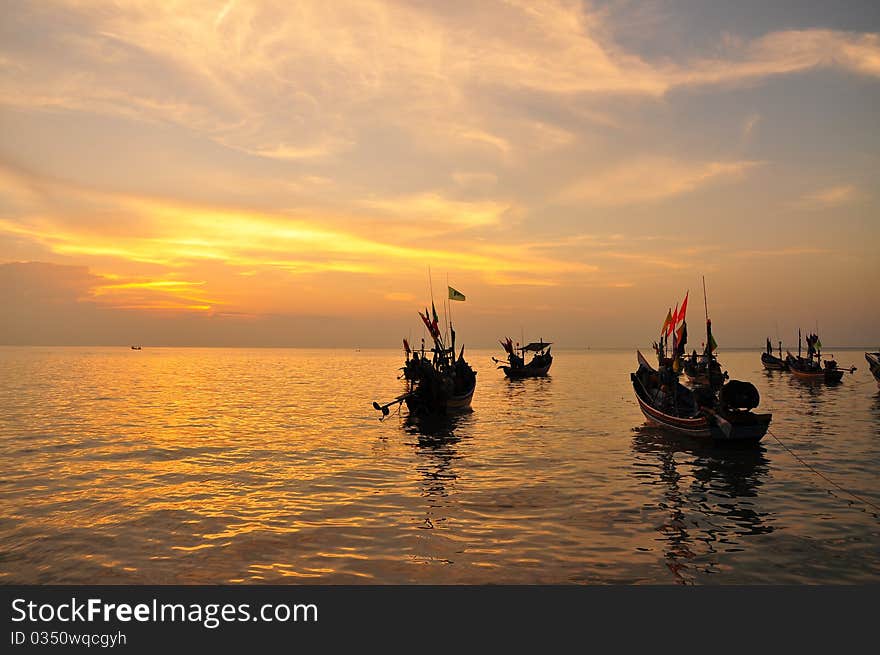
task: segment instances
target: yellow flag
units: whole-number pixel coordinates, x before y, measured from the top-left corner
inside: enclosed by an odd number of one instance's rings
[[[670,308],[667,315],[660,332],[661,336],[666,334],[668,326],[672,323],[672,317],[671,308]]]

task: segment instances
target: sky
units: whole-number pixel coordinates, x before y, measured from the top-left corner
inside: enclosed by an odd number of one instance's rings
[[[417,312],[434,298],[442,317],[447,284],[468,296],[451,309],[460,343],[487,347],[506,335],[549,340],[567,347],[649,347],[669,310],[689,292],[689,332],[695,347],[702,334],[704,277],[718,347],[763,347],[765,337],[796,343],[797,328],[818,329],[825,345],[880,347],[880,9],[875,2],[520,1],[450,2],[358,0],[279,2],[124,1],[4,2],[0,45],[0,344],[398,347],[402,337],[423,335]]]

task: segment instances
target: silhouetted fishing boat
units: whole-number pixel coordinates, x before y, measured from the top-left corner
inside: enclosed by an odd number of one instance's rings
[[[131,348],[133,350],[140,350],[142,349],[141,346],[137,345],[132,345]]]
[[[446,348],[439,326],[439,319],[432,301],[432,313],[419,314],[435,346],[426,352],[423,341],[421,350],[413,350],[404,338],[405,362],[402,377],[407,381],[407,391],[381,406],[378,402],[373,402],[373,407],[382,413],[383,417],[388,416],[391,407],[405,403],[411,416],[423,416],[444,415],[469,409],[476,386],[476,373],[464,358],[464,347],[455,355],[456,333],[449,322],[450,346]],[[450,300],[463,300],[464,296],[450,287]]]
[[[542,338],[539,342],[533,342],[524,346],[514,345],[510,337],[500,343],[509,356],[506,366],[501,359],[492,358],[494,362],[503,364],[497,368],[502,369],[508,378],[515,379],[546,376],[552,364],[553,360],[550,350],[551,342],[543,342]],[[535,353],[527,365],[525,361],[526,353]]]
[[[689,389],[678,382],[676,374],[668,367],[662,367],[658,370],[651,367],[641,353],[637,352],[639,367],[631,376],[634,391],[641,411],[649,423],[681,434],[700,439],[711,439],[718,442],[758,442],[766,433],[772,418],[772,414],[757,414],[750,411],[758,406],[760,399],[757,389],[750,383],[731,379],[716,392],[708,386]]]
[[[865,358],[869,364],[870,371],[880,387],[880,352],[873,352],[871,353],[865,353]]]
[[[766,343],[766,351],[761,356],[762,365],[768,370],[788,371],[788,365],[782,355],[782,341],[779,342],[779,357],[773,355],[772,345],[768,337]]]
[[[837,362],[833,359],[822,359],[821,351],[822,345],[817,334],[811,334],[806,338],[807,348],[807,357],[801,357],[801,334],[799,329],[799,348],[797,357],[787,352],[786,362],[793,376],[798,379],[809,382],[823,382],[829,384],[840,383],[846,370],[839,368]],[[855,371],[855,366],[848,369],[851,373]]]

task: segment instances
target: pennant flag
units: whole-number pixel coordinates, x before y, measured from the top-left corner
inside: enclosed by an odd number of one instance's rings
[[[666,331],[666,335],[667,337],[674,332],[674,329],[678,322],[678,313],[679,311],[677,303],[675,310],[672,314],[672,319]]]
[[[817,350],[821,350],[822,349],[822,345],[817,335],[816,340],[816,348]]]
[[[429,332],[429,333],[433,335],[433,332],[431,324],[429,320],[426,315],[424,315],[420,312],[418,312],[419,315]],[[426,309],[426,313],[427,315],[427,311]]]
[[[672,317],[671,308],[669,308],[667,315],[660,332],[661,336],[663,336],[668,332],[668,327],[672,321]]]
[[[439,319],[433,300],[432,301],[433,325],[433,329],[439,337],[440,332],[439,327]]]
[[[679,322],[683,322],[685,320],[687,308],[688,301],[689,291],[688,291],[684,300],[682,303],[677,319]]]
[[[408,355],[411,353],[411,349],[407,339],[405,337],[403,340],[403,346],[406,354]]]
[[[439,330],[434,323],[432,324],[427,315],[427,309],[426,311],[426,315],[422,315],[422,313],[418,312],[429,333],[434,340],[437,340],[439,337]]]
[[[450,286],[448,289],[449,296],[448,296],[450,300],[461,301],[465,301],[466,299],[465,295]]]

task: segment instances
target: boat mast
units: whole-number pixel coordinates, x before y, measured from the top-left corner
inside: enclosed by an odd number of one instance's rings
[[[709,318],[708,314],[707,299],[706,287],[705,282],[705,276],[702,276],[702,284],[704,299],[704,308],[706,323],[706,349],[710,348],[710,342],[709,344],[710,337]],[[711,349],[709,351],[709,359],[711,359],[712,354]]]
[[[450,342],[450,346],[453,350],[452,356],[455,357],[454,348],[455,344],[451,342],[451,333],[453,320],[452,319],[452,313],[451,308],[452,304],[449,299],[449,281],[448,270],[446,276],[447,282],[446,305],[448,313],[447,330],[449,336]]]

